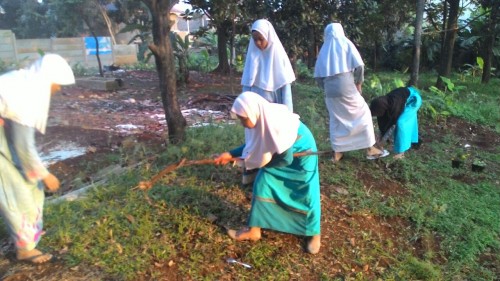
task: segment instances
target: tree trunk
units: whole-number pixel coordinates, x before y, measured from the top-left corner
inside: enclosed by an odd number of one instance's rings
[[[99,47],[99,43],[98,38],[95,33],[93,27],[87,19],[87,18],[84,17],[83,20],[88,27],[95,41],[96,45],[96,57],[98,64],[98,68],[100,75],[100,77],[104,77],[101,60],[100,61]]]
[[[453,57],[454,46],[457,35],[458,27],[458,22],[459,8],[460,0],[446,0],[450,4],[449,9],[448,18],[446,26],[445,35],[444,41],[442,47],[442,51],[440,63],[440,68],[438,72],[438,76],[436,84],[436,88],[442,89],[444,88],[444,84],[441,77],[449,77],[451,73],[451,69],[452,65]]]
[[[163,107],[164,108],[168,132],[168,138],[171,143],[178,143],[185,140],[185,131],[187,123],[181,112],[176,93],[176,81],[175,62],[170,37],[170,29],[172,23],[169,18],[169,12],[172,7],[178,1],[153,0],[149,1],[142,0],[149,7],[153,20],[153,43],[148,46],[153,53],[159,78],[159,84]]]
[[[230,63],[229,74],[230,84],[231,94],[235,94],[234,87],[234,75],[233,71],[235,63],[235,47],[234,42],[235,44],[236,28],[236,24],[235,20],[236,17],[234,12],[232,16],[231,27],[230,48],[231,52],[230,53]]]
[[[421,43],[423,15],[424,11],[425,0],[418,0],[417,3],[414,40],[414,51],[411,76],[409,83],[410,86],[418,86],[419,72],[420,61],[421,49]]]
[[[377,40],[375,40],[373,50],[373,62],[372,60],[373,65],[372,66],[373,72],[377,72],[378,59],[378,55],[379,51],[378,52],[379,46],[379,44]]]
[[[495,44],[496,35],[495,28],[496,24],[498,24],[498,16],[500,12],[500,2],[496,1],[493,1],[491,8],[488,26],[485,39],[483,59],[484,59],[482,78],[481,82],[485,84],[489,83],[491,76],[491,71],[493,56],[493,47]]]
[[[307,67],[310,69],[314,68],[316,55],[315,52],[316,42],[316,38],[315,34],[314,25],[309,25],[307,29],[308,29],[308,39],[309,43],[307,47]]]
[[[218,57],[219,63],[217,67],[214,71],[223,74],[229,74],[230,68],[227,51],[228,34],[228,30],[231,26],[231,22],[225,21],[217,26],[217,35]]]

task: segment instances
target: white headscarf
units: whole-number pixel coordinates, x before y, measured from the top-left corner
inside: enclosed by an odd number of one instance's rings
[[[256,86],[267,91],[274,91],[296,80],[295,75],[289,59],[276,33],[274,28],[270,22],[264,19],[261,19],[254,22],[252,26],[252,31],[258,31],[268,42],[266,49],[260,51],[251,37],[248,49],[241,82],[242,86]]]
[[[4,118],[12,120],[23,125],[35,128],[42,133],[45,133],[46,124],[49,110],[52,84],[67,85],[75,83],[75,79],[71,68],[64,58],[55,54],[46,54],[25,69],[8,72],[0,77],[0,116]]]
[[[364,65],[360,54],[352,42],[345,36],[344,31],[340,23],[331,23],[325,28],[324,35],[324,42],[320,50],[318,57],[316,61],[314,77],[329,77],[341,73],[350,72],[359,66]]]
[[[297,138],[298,127],[300,123],[298,115],[290,112],[287,106],[280,104],[269,102],[258,94],[251,92],[243,92],[236,99],[232,107],[231,112],[240,116],[248,118],[255,126],[253,129],[245,128],[245,147],[242,154],[247,169],[253,169],[265,166],[271,159],[273,154],[277,153],[280,154],[292,147]]]

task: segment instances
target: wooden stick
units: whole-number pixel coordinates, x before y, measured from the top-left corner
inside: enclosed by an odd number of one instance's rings
[[[215,164],[215,159],[188,160],[184,158],[177,163],[169,165],[148,181],[142,181],[135,187],[133,189],[147,190],[153,187],[153,185],[165,175],[183,166],[198,165]],[[330,151],[319,151],[315,152],[309,151],[305,151],[292,154],[295,157],[300,157],[314,155],[330,154],[334,152]],[[228,162],[234,162],[242,158],[231,158]]]

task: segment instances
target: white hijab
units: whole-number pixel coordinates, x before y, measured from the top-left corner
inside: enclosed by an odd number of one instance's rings
[[[64,58],[55,54],[46,54],[28,67],[24,69],[8,72],[0,77],[0,116],[4,118],[12,120],[23,125],[35,128],[42,133],[45,133],[46,124],[49,110],[52,84],[67,85],[75,83],[75,79],[71,68]]]
[[[340,23],[331,23],[325,28],[324,35],[324,42],[320,50],[318,57],[316,61],[314,77],[327,77],[342,73],[353,71],[358,66],[364,65],[360,54],[352,42],[345,36],[344,31]]]
[[[266,49],[260,50],[255,44],[252,37],[249,44],[241,82],[242,86],[256,86],[267,91],[274,91],[296,80],[295,75],[289,59],[276,33],[274,28],[270,22],[264,19],[261,19],[254,22],[252,26],[252,31],[258,31],[268,42]]]
[[[240,116],[249,118],[255,126],[253,129],[245,128],[245,147],[242,154],[246,169],[253,169],[265,166],[271,159],[273,154],[277,153],[280,154],[292,147],[297,138],[298,127],[300,123],[298,115],[290,112],[285,105],[269,102],[258,94],[251,92],[243,92],[236,99],[232,107],[231,112]]]

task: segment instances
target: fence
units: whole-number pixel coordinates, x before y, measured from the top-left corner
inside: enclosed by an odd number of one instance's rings
[[[56,53],[67,59],[71,65],[79,64],[85,67],[98,67],[96,55],[95,41],[94,37],[66,38],[36,39],[16,39],[14,33],[10,30],[0,30],[0,60],[8,64],[21,64],[32,61],[39,56],[39,51],[46,53]],[[110,41],[109,37],[98,37],[99,41],[99,55],[102,65],[129,65],[137,62],[137,45],[112,45]]]

